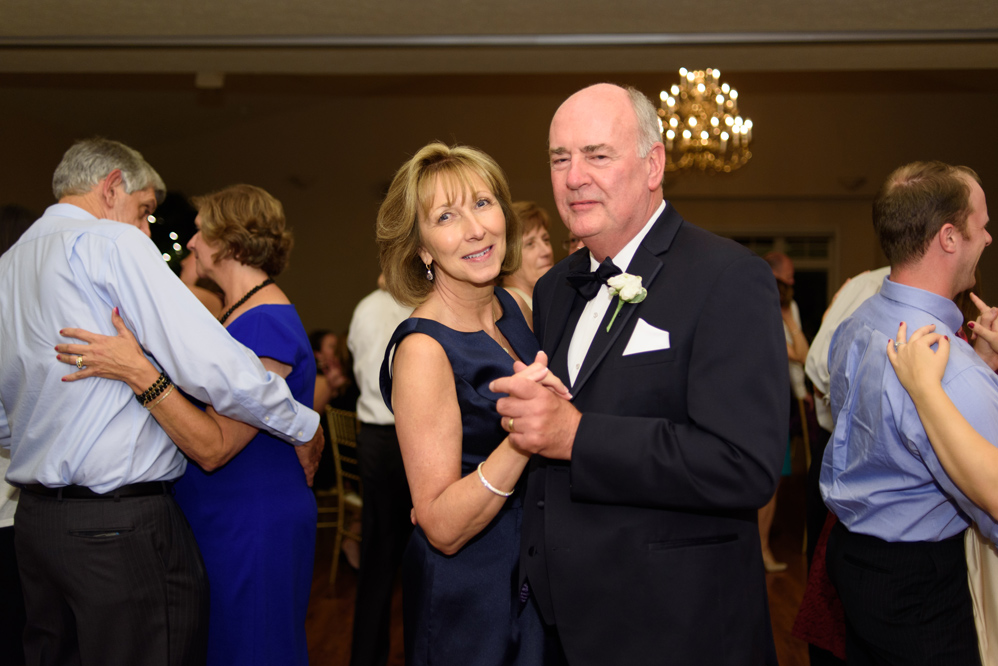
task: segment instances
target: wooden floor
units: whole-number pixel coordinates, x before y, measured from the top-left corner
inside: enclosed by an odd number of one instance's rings
[[[771,537],[772,547],[777,558],[789,564],[787,572],[767,575],[771,616],[780,666],[808,666],[806,644],[792,637],[790,632],[803,591],[805,576],[805,559],[803,554],[804,494],[803,464],[795,464],[795,474],[784,479],[778,492],[777,511]],[[349,659],[356,574],[342,558],[336,583],[330,587],[329,578],[333,537],[328,530],[320,530],[318,535],[314,579],[306,624],[311,666],[347,666]],[[389,666],[402,666],[404,662],[402,646],[401,611],[401,591],[397,584],[393,607],[392,645]]]

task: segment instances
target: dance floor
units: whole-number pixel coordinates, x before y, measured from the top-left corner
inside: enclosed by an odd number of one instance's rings
[[[790,632],[803,591],[805,578],[805,558],[803,554],[804,510],[804,467],[798,455],[794,475],[784,479],[780,486],[776,516],[771,537],[771,544],[777,558],[789,564],[787,572],[767,575],[771,616],[780,666],[808,666],[806,644],[792,637]],[[314,576],[306,625],[311,666],[346,666],[349,661],[356,574],[343,557],[335,585],[328,584],[333,538],[329,530],[320,530],[318,534]],[[396,585],[392,611],[391,650],[388,666],[403,666],[400,586]]]

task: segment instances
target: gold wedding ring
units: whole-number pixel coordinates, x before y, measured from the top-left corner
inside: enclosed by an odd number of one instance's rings
[[[84,356],[80,355],[77,357],[76,364],[77,368],[81,370],[83,369],[83,357]]]
[[[509,417],[508,425],[508,429],[510,433],[515,432],[514,427],[514,421],[513,417]]]

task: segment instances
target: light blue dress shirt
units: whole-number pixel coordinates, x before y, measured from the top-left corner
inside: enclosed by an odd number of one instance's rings
[[[899,381],[886,355],[887,340],[895,338],[900,322],[906,322],[909,333],[927,324],[936,324],[936,332],[950,337],[951,352],[942,382],[944,390],[975,429],[991,443],[998,443],[998,377],[955,332],[963,322],[961,312],[952,301],[927,291],[895,283],[885,277],[880,293],[869,298],[834,334],[829,355],[831,405],[836,427],[821,464],[820,488],[827,506],[851,532],[876,536],[888,542],[939,541],[962,533],[972,520],[992,542],[998,543],[998,526],[989,515],[971,502],[955,485],[943,469],[930,444],[911,399]]]
[[[153,362],[191,396],[213,405],[218,412],[272,433],[292,443],[308,442],[318,427],[319,415],[295,401],[282,378],[267,371],[252,352],[234,340],[169,269],[154,244],[134,226],[98,218],[71,204],[53,204],[10,250],[0,257],[0,446],[12,450],[7,480],[19,484],[39,483],[52,487],[81,484],[101,494],[130,483],[174,479],[184,474],[186,459],[124,382],[98,378],[63,383],[60,379],[75,369],[57,361],[54,345],[71,340],[58,335],[63,327],[77,327],[107,335],[116,335],[110,318],[115,306]]]

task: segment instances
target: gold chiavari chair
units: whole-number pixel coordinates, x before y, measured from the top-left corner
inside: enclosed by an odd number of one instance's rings
[[[316,491],[318,506],[318,528],[332,528],[336,529],[330,577],[330,584],[334,583],[337,575],[343,537],[361,542],[361,535],[349,529],[348,513],[360,510],[362,501],[360,496],[345,486],[344,479],[354,480],[360,489],[360,480],[356,450],[357,419],[355,413],[327,406],[325,411],[327,418],[329,435],[335,470],[335,485],[329,489]]]

